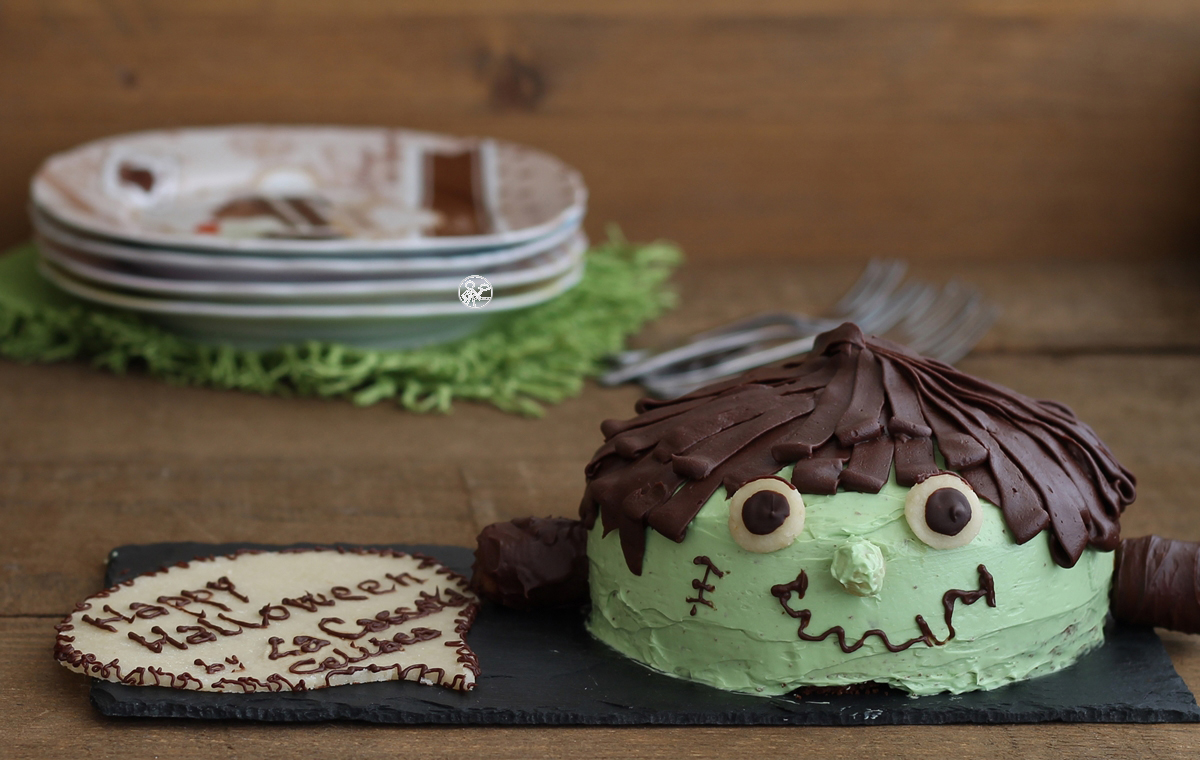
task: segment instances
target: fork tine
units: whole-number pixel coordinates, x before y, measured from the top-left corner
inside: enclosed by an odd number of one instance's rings
[[[666,396],[682,394],[711,382],[733,375],[752,368],[788,358],[811,350],[815,336],[810,335],[779,345],[755,351],[748,351],[722,360],[712,365],[672,374],[664,372],[643,378],[643,384],[653,392]],[[859,327],[868,322],[881,332],[899,319],[907,305],[922,297],[928,286],[914,284],[898,289],[882,300],[868,305],[869,311],[858,315],[864,317]],[[830,322],[829,327],[837,325]]]
[[[815,334],[835,326],[842,321],[860,321],[854,318],[856,309],[878,309],[903,278],[908,264],[898,260],[873,259],[853,286],[834,308],[835,318],[823,320],[789,314],[772,314],[751,316],[693,335],[684,345],[662,351],[627,351],[615,356],[615,367],[597,378],[602,385],[615,385],[654,373],[661,373],[673,365],[693,362],[705,356],[737,347],[739,339],[730,337],[743,332],[747,346],[769,339],[754,330],[778,324],[781,328],[772,334],[774,339],[787,337],[784,327],[789,324],[796,335]]]
[[[859,324],[866,334],[881,334],[885,333],[898,323],[908,311],[924,300],[927,294],[933,290],[931,287],[916,283],[912,283],[902,287],[895,292],[893,297],[885,301],[877,311],[868,318],[863,319]]]
[[[689,343],[697,342],[712,337],[753,330],[778,325],[794,325],[798,323],[797,315],[784,312],[772,312],[739,319],[729,323],[694,334],[687,339]]]
[[[930,324],[925,335],[910,345],[925,354],[948,362],[961,358],[975,345],[995,320],[996,310],[984,302],[981,292],[955,281],[954,288],[962,304],[951,314],[947,313],[945,321],[940,324]]]
[[[773,312],[748,317],[689,336],[679,348],[693,346],[709,339],[742,332],[757,335],[759,330],[790,327],[794,330],[816,329],[817,320],[813,318],[786,312]],[[651,371],[649,368],[631,369],[635,363],[663,354],[666,351],[647,348],[622,351],[608,357],[614,368],[600,378],[601,384],[609,385],[618,383],[631,378],[626,376],[631,370],[634,375]]]
[[[815,341],[815,335],[809,335],[790,342],[769,348],[742,354],[710,366],[668,375],[654,375],[643,378],[643,385],[651,392],[666,398],[681,395],[708,384],[753,368],[792,357],[810,351]]]
[[[854,310],[865,292],[876,289],[885,260],[871,259],[857,280],[835,305],[832,310],[835,313],[847,313]]]
[[[769,325],[753,330],[715,334],[653,355],[610,371],[600,376],[599,381],[605,385],[616,385],[639,376],[663,371],[672,366],[689,363],[707,355],[724,352],[751,344],[790,337],[795,331],[783,325]]]
[[[831,314],[834,319],[848,317],[872,302],[895,289],[903,279],[907,269],[906,261],[890,259],[871,259],[857,282],[834,307]]]
[[[979,298],[971,298],[963,304],[961,308],[948,317],[945,322],[932,328],[923,342],[922,353],[935,358],[939,358],[942,352],[956,340],[959,333],[964,327],[968,325],[980,303]]]
[[[869,334],[884,334],[894,330],[899,340],[918,352],[951,362],[963,357],[981,339],[996,318],[997,310],[983,301],[981,293],[954,280],[940,288],[920,283],[901,284],[908,268],[904,261],[872,259],[858,280],[824,319],[784,314],[766,314],[743,319],[692,336],[686,344],[660,352],[625,352],[617,367],[599,379],[605,385],[636,379],[653,395],[670,398],[746,370],[785,359],[810,351],[816,334],[845,321],[855,322]]]
[[[942,288],[938,298],[923,317],[920,323],[913,326],[906,344],[917,353],[927,354],[931,346],[935,345],[946,330],[948,326],[952,326],[955,318],[963,309],[970,297],[970,293],[956,282],[950,282]]]
[[[891,277],[880,281],[880,286],[875,293],[862,299],[853,311],[837,315],[828,322],[832,327],[844,321],[856,323],[867,332],[884,331],[899,318],[895,308],[897,303],[907,303],[912,297],[914,289],[921,286],[913,285],[896,287],[897,283]]]
[[[901,343],[908,344],[913,335],[917,334],[921,324],[928,316],[937,304],[941,294],[941,289],[926,284],[921,298],[896,326],[897,336]]]
[[[952,350],[944,353],[943,360],[949,363],[955,363],[969,354],[991,329],[999,318],[1002,310],[997,306],[987,303],[981,310],[971,331],[962,336],[959,345]]]
[[[961,321],[957,330],[933,349],[930,355],[949,364],[956,362],[968,354],[991,327],[999,315],[999,310],[993,306],[979,301],[968,315]]]

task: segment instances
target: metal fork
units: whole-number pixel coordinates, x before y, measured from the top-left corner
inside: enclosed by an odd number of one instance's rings
[[[959,282],[952,281],[944,287],[941,303],[931,303],[927,309],[912,312],[896,327],[895,338],[919,353],[952,364],[962,358],[980,341],[1000,314],[998,308],[984,301],[981,293]],[[932,314],[935,308],[943,309],[940,314]]]
[[[648,351],[626,352],[627,363],[601,378],[611,384],[637,378],[655,396],[670,398],[750,369],[811,351],[815,335],[846,321],[857,322],[867,333],[882,334],[894,330],[894,337],[921,353],[950,363],[964,356],[990,328],[998,313],[976,290],[954,281],[939,289],[927,284],[913,283],[898,287],[907,269],[902,262],[873,260],[855,285],[838,303],[827,318],[817,319],[801,315],[767,314],[698,334],[681,347],[657,354]]]
[[[883,307],[902,281],[908,266],[903,261],[872,259],[859,279],[834,307],[828,317],[822,319],[794,313],[769,313],[739,320],[720,327],[693,335],[683,345],[663,351],[648,349],[626,351],[612,357],[616,367],[597,379],[603,385],[615,385],[663,371],[672,366],[686,367],[703,358],[728,358],[731,352],[741,353],[753,346],[772,341],[816,334],[846,321],[863,322]]]

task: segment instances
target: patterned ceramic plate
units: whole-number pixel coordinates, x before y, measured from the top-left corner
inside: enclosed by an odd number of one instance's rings
[[[265,319],[330,320],[362,318],[400,318],[456,314],[467,308],[459,299],[457,292],[429,297],[398,297],[385,302],[364,303],[298,304],[231,303],[138,295],[110,289],[85,281],[42,259],[39,263],[39,271],[56,286],[80,298],[106,306],[152,314],[200,315],[228,319]],[[486,309],[489,313],[529,307],[553,298],[577,284],[583,276],[584,264],[582,260],[559,277],[532,288],[521,289],[516,295],[500,294],[492,298]]]
[[[238,302],[343,303],[366,301],[393,301],[399,298],[420,298],[425,301],[439,295],[453,303],[463,278],[463,274],[420,276],[392,279],[372,279],[323,282],[288,282],[184,280],[155,277],[131,270],[127,265],[58,246],[50,241],[38,238],[38,247],[43,258],[82,281],[102,289],[119,289],[158,297]],[[587,241],[581,232],[548,252],[511,264],[500,271],[482,272],[497,293],[508,294],[520,289],[534,288],[560,278],[578,266],[587,248]]]
[[[549,284],[514,295],[496,295],[485,308],[467,308],[456,296],[432,302],[374,303],[328,305],[271,305],[189,301],[129,295],[99,288],[84,282],[44,261],[38,263],[40,272],[55,285],[81,299],[104,305],[138,312],[177,333],[205,343],[228,344],[245,348],[260,349],[313,340],[373,348],[402,349],[456,340],[479,329],[498,313],[530,307],[554,298],[578,284],[585,270],[582,263]]]
[[[558,248],[578,234],[580,227],[578,220],[556,229],[546,236],[519,245],[480,252],[393,256],[293,256],[187,252],[141,246],[78,234],[54,222],[44,214],[35,212],[31,214],[37,235],[59,248],[123,264],[130,272],[158,278],[250,282],[297,282],[384,279],[419,276],[424,277],[492,273],[543,255]]]
[[[284,255],[396,253],[475,250],[518,244],[541,237],[584,215],[587,191],[579,174],[549,154],[507,142],[383,128],[237,126],[137,133],[98,140],[48,158],[32,180],[32,197],[37,208],[60,222],[89,234],[162,247]]]

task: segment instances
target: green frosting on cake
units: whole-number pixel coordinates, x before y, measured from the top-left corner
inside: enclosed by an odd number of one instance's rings
[[[881,590],[886,571],[886,561],[879,546],[864,538],[854,538],[844,542],[834,550],[831,566],[833,577],[850,593],[860,596],[878,596]]]
[[[803,686],[830,686],[880,682],[917,694],[990,689],[1066,667],[1102,641],[1115,556],[1088,548],[1072,569],[1054,564],[1047,532],[1017,546],[997,507],[980,499],[984,512],[981,532],[968,546],[933,550],[914,535],[903,514],[907,488],[897,485],[894,475],[877,495],[843,491],[831,496],[805,494],[805,528],[791,546],[766,554],[742,549],[729,534],[729,500],[722,489],[708,499],[679,544],[647,528],[643,573],[635,576],[625,562],[617,532],[603,536],[600,520],[588,536],[592,609],[588,625],[594,636],[627,656],[666,673],[733,691],[779,695]],[[898,652],[889,651],[881,636],[865,633],[880,630],[895,648],[924,635],[917,616],[924,620],[936,643],[923,639]],[[795,581],[802,570],[808,579],[805,594],[778,588]],[[990,606],[984,575],[991,576],[995,606]],[[952,611],[953,638],[946,623],[946,603]],[[812,638],[828,634],[822,641],[801,640],[800,632]],[[810,621],[802,628],[803,610],[811,611]],[[837,627],[843,629],[845,648],[839,642]],[[790,479],[790,466],[778,475]]]

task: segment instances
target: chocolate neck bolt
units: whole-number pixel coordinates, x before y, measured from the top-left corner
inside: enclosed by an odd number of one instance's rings
[[[1200,544],[1153,536],[1123,540],[1118,550],[1112,591],[1111,610],[1117,620],[1131,624],[1156,626],[1187,633],[1200,633]]]
[[[526,517],[488,525],[478,536],[471,586],[480,595],[503,606],[520,610],[582,604],[588,599],[586,541],[586,533],[580,521],[564,518],[538,518]]]

